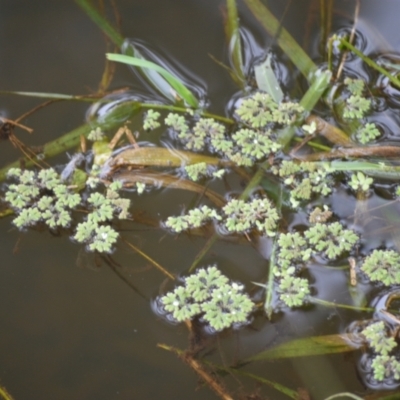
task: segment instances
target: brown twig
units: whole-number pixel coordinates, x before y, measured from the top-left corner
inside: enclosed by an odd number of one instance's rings
[[[233,398],[216,378],[211,375],[203,366],[201,363],[194,359],[192,355],[188,353],[165,344],[157,344],[157,347],[161,348],[168,351],[174,352],[179,358],[190,366],[201,378],[221,399],[226,400],[233,400]]]

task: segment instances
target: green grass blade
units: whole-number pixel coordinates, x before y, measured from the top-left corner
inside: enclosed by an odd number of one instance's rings
[[[317,71],[312,81],[311,80],[311,85],[300,101],[300,105],[302,105],[306,110],[311,112],[314,107],[329,86],[332,73],[327,70],[325,71]],[[282,146],[286,146],[290,142],[293,137],[295,133],[295,128],[292,126],[282,130],[278,135],[278,141]]]
[[[281,48],[303,75],[308,79],[310,79],[310,73],[317,68],[311,59],[287,31],[287,30],[281,27],[279,22],[271,12],[262,4],[260,0],[244,0],[247,5],[257,20],[261,23],[264,28],[271,36],[275,36],[279,32],[277,39],[277,42]]]
[[[247,359],[246,362],[257,361],[281,359],[288,358],[310,356],[322,355],[348,352],[357,350],[361,345],[351,344],[351,335],[343,334],[334,334],[332,335],[316,336],[296,339],[261,352]]]
[[[283,92],[272,68],[271,63],[271,55],[269,54],[266,60],[260,64],[256,65],[254,68],[256,82],[259,89],[264,91],[268,93],[273,99],[276,103],[280,103],[284,96]]]
[[[368,175],[373,176],[379,178],[391,180],[400,180],[400,167],[398,166],[385,165],[384,163],[373,163],[366,161],[333,161],[329,163],[325,162],[317,163],[323,165],[327,165],[335,171],[361,171]]]
[[[300,101],[300,105],[304,107],[304,109],[311,112],[319,100],[323,95],[330,84],[332,73],[327,70],[323,71],[317,71],[314,76],[312,80],[311,85]]]
[[[119,47],[121,47],[124,41],[124,39],[114,27],[107,21],[91,3],[89,0],[74,0],[86,13],[96,24],[109,38],[113,43]]]
[[[117,54],[107,53],[106,55],[109,60],[119,62],[138,67],[150,69],[155,71],[159,73],[170,85],[183,100],[189,105],[194,108],[198,108],[198,102],[196,98],[188,88],[176,77],[166,70],[160,66],[154,63],[140,58]]]
[[[98,102],[99,100],[98,98],[72,95],[63,94],[55,93],[35,92],[14,91],[0,91],[0,95],[16,95],[29,97],[40,98],[44,98],[52,100],[70,100],[88,102]]]
[[[236,3],[236,0],[227,0],[227,17],[225,23],[225,32],[229,45],[229,50],[234,74],[233,79],[242,87],[244,86],[245,78],[242,55],[242,51],[240,34],[239,27],[239,21]]]
[[[400,88],[400,80],[398,79],[389,72],[379,65],[372,60],[372,59],[365,55],[345,39],[344,38],[340,38],[340,43],[355,54],[361,59],[369,66],[381,73],[389,79],[391,83],[392,83],[399,88]]]
[[[146,68],[139,68],[140,72],[144,75],[150,85],[160,93],[167,99],[175,104],[177,101],[177,97],[176,92],[171,86],[165,78],[158,72],[152,69]],[[131,56],[142,60],[147,61],[143,55],[133,43],[130,43],[124,50],[125,55]]]

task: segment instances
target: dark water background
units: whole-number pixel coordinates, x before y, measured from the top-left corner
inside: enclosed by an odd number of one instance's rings
[[[53,237],[47,233],[32,233],[21,235],[11,226],[10,219],[0,220],[1,237],[0,300],[0,381],[17,400],[50,399],[208,399],[216,397],[206,388],[195,390],[198,384],[196,375],[172,354],[157,348],[156,343],[167,343],[183,349],[187,347],[187,332],[185,326],[170,326],[152,312],[151,301],[158,293],[164,278],[155,270],[143,271],[148,265],[140,257],[123,249],[115,256],[147,299],[138,295],[118,278],[107,266],[97,268],[94,261],[66,238]],[[44,1],[0,0],[0,89],[80,94],[95,92],[103,69],[105,47],[102,34],[73,1]],[[227,53],[220,10],[225,2],[212,0],[120,0],[116,2],[121,12],[123,36],[144,40],[154,49],[159,49],[200,78],[206,85],[212,111],[222,113],[226,103],[237,90],[226,73],[208,57],[209,53],[225,61]],[[278,315],[272,324],[259,316],[254,323],[254,329],[245,329],[238,334],[222,335],[215,343],[216,348],[224,352],[228,360],[248,356],[274,343],[300,336],[337,332],[344,329],[352,316],[318,308],[311,313],[295,311]],[[337,356],[255,365],[251,371],[294,388],[304,386],[312,391],[318,400],[339,391],[366,392],[356,373],[355,358]],[[137,227],[125,236],[173,272],[185,271],[205,241],[186,238],[178,240],[162,231]],[[362,0],[360,27],[368,35],[369,51],[398,51],[400,44],[398,29],[399,1]],[[84,120],[87,104],[59,103],[39,112],[24,122],[36,131],[30,138],[26,132],[18,132],[20,138],[27,143],[43,144],[80,125]],[[216,245],[204,262],[215,262],[233,278],[249,281],[262,281],[268,263],[256,252],[246,247],[223,244]],[[318,23],[318,1],[294,0],[284,20],[285,26],[299,42],[312,46]],[[0,113],[9,118],[15,118],[40,102],[36,99],[8,96],[1,96]],[[163,217],[180,209],[173,203],[160,210],[160,197],[135,199],[135,207]],[[241,3],[241,21],[254,35],[260,47],[267,47],[271,41]],[[337,26],[351,26],[354,1],[335,1]],[[140,92],[146,93],[128,70],[120,65],[113,87],[130,85]],[[323,298],[330,298],[347,277],[342,275],[331,278],[320,270],[315,279],[331,279]],[[1,142],[0,157],[4,165],[18,157],[18,153],[8,142]],[[288,2],[276,0],[267,3],[279,19]],[[165,194],[167,200],[183,204],[186,197]],[[287,398],[274,391],[267,391],[273,399]],[[247,391],[258,387],[248,381]],[[67,163],[67,156],[61,156],[58,161]],[[238,384],[231,378],[230,385],[234,388]],[[222,362],[216,354],[213,359]]]

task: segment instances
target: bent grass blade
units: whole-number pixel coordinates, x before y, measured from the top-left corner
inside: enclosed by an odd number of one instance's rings
[[[182,98],[188,105],[194,108],[198,108],[198,101],[191,91],[176,77],[166,70],[160,66],[154,63],[140,58],[117,54],[107,53],[106,55],[109,60],[118,62],[146,69],[150,69],[155,71],[159,73],[170,85],[176,92],[178,96]]]
[[[243,88],[246,79],[244,71],[242,53],[241,39],[239,27],[239,21],[236,3],[236,0],[227,0],[226,4],[227,6],[227,15],[226,20],[224,26],[225,30],[225,34],[227,38],[229,45],[229,52],[233,69],[232,74],[232,78]]]

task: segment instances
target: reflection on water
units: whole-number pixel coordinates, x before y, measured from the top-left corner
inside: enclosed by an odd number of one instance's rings
[[[101,267],[65,237],[54,237],[47,233],[32,232],[21,235],[10,227],[10,220],[0,220],[2,231],[0,281],[2,285],[0,352],[2,359],[1,381],[17,400],[37,398],[62,399],[184,399],[208,399],[215,396],[205,389],[194,391],[198,384],[196,375],[175,356],[156,347],[157,342],[167,343],[183,349],[187,347],[187,332],[184,326],[169,324],[152,313],[150,300],[164,292],[163,277],[143,258],[122,245],[115,255],[115,260],[129,281],[145,295],[140,296],[103,262]],[[16,1],[3,5],[1,17],[1,58],[0,75],[3,89],[81,94],[95,91],[102,72],[105,48],[101,34],[73,2]],[[122,29],[128,38],[140,39],[160,49],[171,60],[181,60],[181,71],[192,71],[199,79],[212,111],[224,113],[226,101],[233,99],[237,90],[226,72],[207,55],[225,60],[226,54],[220,10],[223,3],[209,0],[165,2],[136,0],[119,2],[122,18]],[[297,337],[343,331],[352,320],[360,317],[355,313],[313,305],[306,311],[284,311],[274,314],[271,324],[263,315],[256,315],[251,328],[210,339],[210,347],[217,349],[210,359],[218,363],[238,361],[268,347]],[[156,196],[135,197],[135,207],[141,218],[156,221],[153,225],[123,225],[125,237],[176,274],[184,273],[205,243],[205,238],[180,237],[179,241],[158,228],[158,222],[193,200],[192,195],[159,190]],[[291,362],[261,363],[250,367],[250,371],[295,388],[312,386],[316,378],[328,383],[314,393],[314,398],[323,398],[340,390],[363,393],[364,387],[356,373],[356,359],[348,361],[337,356],[327,359]],[[359,37],[368,53],[396,53],[398,48],[396,27],[400,4],[394,0],[385,2],[385,8],[371,0],[363,0],[359,20]],[[216,263],[230,278],[248,282],[265,280],[269,245],[261,242],[259,253],[250,246],[221,241],[209,253],[203,263]],[[25,122],[36,130],[33,135],[21,134],[27,143],[44,143],[81,124],[87,111],[87,105],[59,103],[41,111]],[[291,4],[284,18],[285,25],[301,44],[305,32],[307,49],[317,47],[313,39],[319,35],[317,1],[299,0]],[[315,264],[311,270],[313,285],[330,301],[349,294],[339,292],[346,284],[347,275],[341,269],[325,269]],[[250,49],[244,61],[257,59],[274,40],[266,36],[244,5],[239,5]],[[373,237],[366,236],[362,250],[366,253],[381,243],[394,241],[379,210],[361,228],[376,232]],[[0,113],[10,118],[15,118],[39,102],[33,99],[8,96],[2,98]],[[133,98],[143,98],[148,90],[126,68],[119,66],[114,88],[130,85]],[[336,1],[337,17],[332,28],[336,31],[351,28],[354,1]],[[351,217],[356,203],[339,190],[332,199],[333,211],[343,219]],[[384,117],[379,116],[387,137],[398,141],[396,103],[392,103]],[[347,66],[353,74],[373,83],[375,76],[370,76],[355,57]],[[17,158],[18,154],[8,143],[0,143],[1,158],[4,164]],[[280,18],[284,15],[287,2],[271,2],[271,10]],[[279,70],[282,81],[290,88],[291,72],[282,63]],[[378,207],[386,201],[377,193],[368,200],[368,207]],[[279,400],[287,397],[266,388],[269,397]],[[239,190],[241,183],[235,180],[229,190]],[[56,161],[67,164],[68,156],[60,156]],[[311,50],[313,58],[319,59],[318,50]],[[236,389],[236,383],[233,379],[226,384]],[[321,368],[329,375],[321,380]],[[100,112],[107,112],[107,106],[103,105]],[[91,109],[88,116],[100,111]],[[280,62],[285,58],[277,51]],[[395,204],[391,210],[398,212]]]

